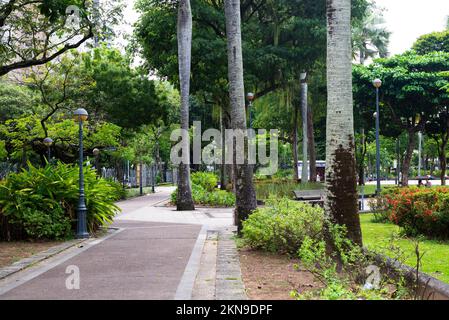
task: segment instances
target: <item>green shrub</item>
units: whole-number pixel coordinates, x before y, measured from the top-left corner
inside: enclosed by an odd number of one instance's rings
[[[215,183],[213,189],[206,189],[202,186],[206,185],[210,188],[212,185],[212,181],[213,179],[210,173],[203,175],[202,172],[198,172],[202,175],[192,174],[192,176],[196,175],[195,182],[201,181],[202,185],[198,184],[194,183],[192,178],[192,193],[193,203],[198,204],[219,207],[231,207],[235,205],[235,195],[231,192],[215,188]],[[170,196],[172,204],[176,204],[178,193],[177,188]],[[202,178],[198,178],[199,175]]]
[[[120,182],[112,180],[113,179],[105,179],[108,183],[110,186],[114,188],[114,195],[117,199],[118,200],[122,200],[127,198],[127,191]]]
[[[290,200],[286,198],[269,198],[265,207],[256,209],[243,224],[243,241],[249,247],[266,250],[272,252],[286,253],[295,254],[298,250],[306,237],[317,238],[321,237],[324,216],[323,211],[320,207],[312,207],[311,205],[300,202]]]
[[[193,185],[197,185],[208,191],[213,191],[216,189],[218,182],[218,178],[214,173],[208,172],[195,172],[191,174],[191,181]]]
[[[446,239],[449,238],[449,187],[426,188],[411,187],[391,190],[384,195],[387,203],[386,208],[390,221],[400,226],[407,235],[414,236],[421,234],[429,237]]]
[[[42,168],[36,168],[29,163],[29,170],[11,174],[0,184],[0,238],[11,240],[31,238],[60,239],[70,237],[75,225],[76,214],[79,192],[78,188],[79,176],[79,167],[59,163],[52,165],[48,164]],[[112,218],[120,209],[113,203],[121,197],[116,188],[108,180],[98,179],[94,169],[88,167],[84,168],[86,205],[88,210],[87,215],[87,222],[89,231],[93,232],[101,226],[112,222]]]

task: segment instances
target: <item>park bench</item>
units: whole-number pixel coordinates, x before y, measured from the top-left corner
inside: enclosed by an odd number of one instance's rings
[[[303,191],[299,190],[295,190],[293,191],[295,200],[309,203],[313,206],[316,205],[323,206],[323,190],[305,190]]]

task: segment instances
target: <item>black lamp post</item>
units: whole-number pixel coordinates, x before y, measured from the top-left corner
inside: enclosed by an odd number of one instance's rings
[[[379,114],[380,116],[379,109],[379,89],[382,85],[382,81],[380,79],[376,79],[372,82],[376,90],[376,111],[375,115],[376,125],[376,164],[377,186],[376,191],[377,195],[380,195],[381,191],[380,172],[380,147],[379,126]]]
[[[47,137],[43,140],[43,144],[47,147],[47,161],[50,162],[51,156],[51,149],[50,149],[53,143],[53,140],[51,138]]]
[[[87,221],[86,223],[87,208],[85,202],[84,185],[83,162],[83,122],[88,119],[88,113],[84,108],[80,108],[74,111],[74,120],[79,123],[79,198],[77,212],[77,238],[88,238],[89,234],[87,231]]]

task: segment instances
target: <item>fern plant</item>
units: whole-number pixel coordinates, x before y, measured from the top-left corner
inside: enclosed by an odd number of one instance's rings
[[[27,170],[11,174],[0,185],[0,238],[9,240],[14,239],[33,238],[58,239],[71,237],[76,222],[76,210],[79,194],[79,171],[78,167],[61,163],[54,165],[48,164],[43,168],[34,167],[30,162]],[[119,209],[114,203],[120,196],[114,186],[106,180],[97,178],[95,170],[89,167],[84,167],[86,204],[88,209],[87,220],[89,231],[93,232],[101,226],[110,223]]]

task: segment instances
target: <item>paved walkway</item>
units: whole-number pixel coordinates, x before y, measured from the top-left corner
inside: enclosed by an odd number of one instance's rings
[[[208,250],[205,244],[208,233],[214,232],[230,236],[232,229],[232,209],[211,209],[201,208],[195,211],[179,212],[162,204],[174,189],[169,187],[160,187],[155,194],[124,201],[118,203],[124,212],[117,216],[109,234],[101,239],[91,239],[31,267],[0,280],[0,299],[189,299],[196,297],[204,299],[229,298],[234,294],[239,298],[245,299],[238,262],[234,260],[228,272],[232,272],[232,277],[220,271],[218,273],[222,279],[236,279],[241,281],[233,286],[233,291],[217,288],[215,282],[201,277],[199,271],[204,269],[203,261],[213,261],[206,266],[220,269],[223,262],[217,262],[222,254],[216,250]],[[79,270],[79,289],[73,288],[74,267],[75,273]],[[195,294],[193,289],[200,287],[204,290]],[[225,248],[228,252],[230,243],[226,242]],[[215,294],[223,291],[229,295]]]

